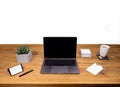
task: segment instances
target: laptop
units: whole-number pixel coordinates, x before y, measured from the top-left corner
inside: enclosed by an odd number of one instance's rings
[[[77,41],[77,37],[43,37],[44,49],[44,61],[41,69],[41,73],[44,74],[75,74],[73,73],[78,74],[79,72],[79,71],[76,59],[76,51]]]

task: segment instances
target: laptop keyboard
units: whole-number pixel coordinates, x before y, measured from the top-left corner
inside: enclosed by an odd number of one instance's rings
[[[74,60],[45,60],[45,61],[44,65],[49,66],[75,66],[76,65],[76,61]]]

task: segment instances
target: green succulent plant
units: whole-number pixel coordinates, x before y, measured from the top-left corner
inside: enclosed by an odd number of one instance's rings
[[[17,48],[16,51],[17,54],[28,54],[30,50],[28,46],[21,46]]]

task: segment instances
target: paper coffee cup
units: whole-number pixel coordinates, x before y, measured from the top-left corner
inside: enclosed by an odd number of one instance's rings
[[[106,45],[101,45],[100,48],[100,56],[105,57],[106,57],[110,48],[110,46]]]

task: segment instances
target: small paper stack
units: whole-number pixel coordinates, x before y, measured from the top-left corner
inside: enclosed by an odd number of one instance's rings
[[[90,58],[92,55],[90,49],[80,49],[81,58],[82,57],[86,57]]]
[[[103,67],[95,63],[93,64],[86,69],[86,70],[94,75],[96,75],[103,70]]]

